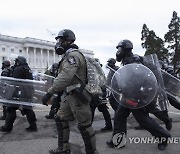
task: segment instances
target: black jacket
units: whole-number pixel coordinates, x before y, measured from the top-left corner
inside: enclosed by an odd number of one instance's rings
[[[24,65],[20,65],[14,66],[13,72],[13,76],[14,78],[25,79],[33,79],[32,73],[30,67],[29,68],[28,64],[22,64]]]
[[[143,58],[140,56],[135,54],[131,54],[127,56],[123,59],[122,64],[125,65],[133,63],[138,63],[143,64]]]

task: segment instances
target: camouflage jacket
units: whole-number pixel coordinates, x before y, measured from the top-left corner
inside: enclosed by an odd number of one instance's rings
[[[80,79],[83,80],[85,80],[86,76],[86,63],[84,58],[82,54],[78,51],[77,50],[79,49],[75,49],[69,48],[71,49],[67,50],[61,61],[59,63],[58,74],[56,78],[55,77],[52,87],[47,91],[52,94],[53,94],[57,92],[66,91],[66,88],[73,85],[81,83]],[[79,80],[77,77],[77,76],[80,78]]]

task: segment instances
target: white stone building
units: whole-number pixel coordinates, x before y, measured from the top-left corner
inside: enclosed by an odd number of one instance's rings
[[[29,37],[21,38],[11,36],[3,35],[0,34],[0,68],[1,66],[3,61],[6,60],[10,60],[12,64],[14,63],[14,59],[18,56],[23,56],[26,58],[29,65],[33,72],[37,72],[44,73],[44,71],[54,63],[60,61],[61,57],[56,54],[54,49],[55,43],[56,42],[52,42]],[[84,54],[93,57],[94,55],[94,53],[93,52],[88,50],[84,50]]]

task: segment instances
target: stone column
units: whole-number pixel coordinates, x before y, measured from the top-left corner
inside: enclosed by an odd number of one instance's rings
[[[41,53],[41,68],[44,69],[43,64],[43,49],[40,49]]]
[[[34,56],[33,54],[34,60],[34,69],[38,68],[37,67],[36,62],[36,48],[34,48]]]
[[[55,51],[53,51],[53,56],[54,60],[53,60],[55,64],[56,60],[56,55]]]

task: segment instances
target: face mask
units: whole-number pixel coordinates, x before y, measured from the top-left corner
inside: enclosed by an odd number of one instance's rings
[[[56,54],[61,55],[65,53],[65,51],[64,47],[62,47],[61,43],[57,42],[55,46],[55,48]]]
[[[121,47],[119,47],[117,52],[116,55],[116,60],[119,62],[121,62],[124,57],[124,49],[123,51]]]

